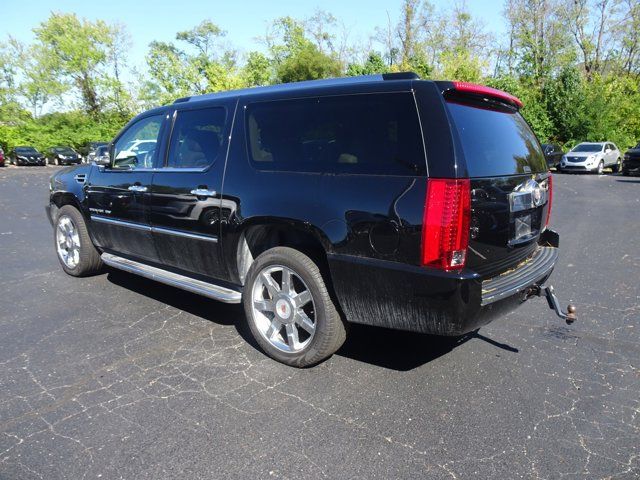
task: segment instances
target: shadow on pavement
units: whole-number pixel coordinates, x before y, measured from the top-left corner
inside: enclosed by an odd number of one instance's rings
[[[419,367],[448,353],[459,346],[473,339],[481,340],[501,349],[516,353],[518,349],[495,341],[475,331],[460,337],[443,337],[355,324],[351,324],[346,343],[338,350],[337,355],[384,368],[400,371],[407,371]],[[221,325],[234,325],[243,339],[254,348],[261,351],[251,334],[245,322],[244,311],[241,305],[232,305],[219,302],[126,272],[109,269],[107,276],[109,282],[193,315]]]
[[[471,340],[476,339],[484,341],[496,347],[516,354],[519,350],[508,345],[497,342],[475,331],[459,337],[452,337],[436,336],[411,332],[393,330],[377,327],[355,324],[351,326],[347,340],[337,354],[351,359],[394,370],[407,371],[419,367],[440,357]]]
[[[132,274],[117,270],[108,269],[107,280],[114,284],[191,314],[222,325],[233,325],[239,323],[243,318],[244,313],[241,305],[233,305],[220,302],[154,281]]]
[[[640,179],[616,179],[617,182],[626,183],[640,183]]]

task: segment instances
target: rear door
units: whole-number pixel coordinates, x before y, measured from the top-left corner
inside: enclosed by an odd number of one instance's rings
[[[154,175],[151,196],[150,221],[155,243],[161,262],[166,265],[192,273],[217,278],[225,278],[226,274],[221,259],[219,238],[220,232],[220,210],[222,183],[230,133],[235,110],[236,99],[201,106],[185,103],[172,112],[172,125],[166,157]]]
[[[455,93],[446,94],[446,108],[452,123],[457,155],[471,180],[472,215],[471,219],[469,251],[467,266],[483,275],[491,275],[512,267],[528,256],[535,250],[540,235],[546,226],[548,203],[549,174],[541,147],[534,133],[515,107],[482,97],[462,96]]]

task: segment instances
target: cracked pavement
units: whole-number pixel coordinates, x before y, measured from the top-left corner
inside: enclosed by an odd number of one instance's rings
[[[571,301],[578,305],[579,320],[568,328],[547,307],[544,299],[533,299],[513,313],[462,339],[447,339],[359,326],[352,327],[347,344],[331,359],[312,369],[296,370],[270,360],[247,338],[241,307],[226,305],[117,271],[85,279],[70,278],[60,269],[53,249],[52,232],[44,212],[48,177],[55,168],[0,168],[0,479],[328,478],[541,478],[639,478],[640,468],[640,178],[556,175],[552,224],[561,234],[561,259],[551,279],[563,305]]]

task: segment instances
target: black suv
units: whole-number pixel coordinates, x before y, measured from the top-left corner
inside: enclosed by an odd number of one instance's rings
[[[624,155],[624,159],[622,165],[622,174],[626,176],[633,174],[640,174],[640,141],[636,146],[626,151]]]
[[[460,335],[474,330],[534,295],[545,295],[562,317],[551,288],[543,286],[558,258],[558,235],[548,228],[553,186],[539,142],[519,112],[520,100],[501,91],[466,83],[423,81],[409,73],[306,82],[184,98],[135,117],[110,144],[110,165],[85,165],[60,171],[51,178],[49,215],[54,226],[55,247],[63,269],[72,276],[95,274],[104,264],[225,302],[243,303],[249,326],[258,343],[272,358],[297,367],[316,363],[334,353],[345,340],[348,321],[441,335]]]

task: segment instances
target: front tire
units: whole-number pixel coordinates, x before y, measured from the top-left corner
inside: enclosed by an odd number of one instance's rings
[[[83,216],[77,209],[70,205],[65,205],[59,210],[54,223],[54,243],[58,259],[64,271],[69,275],[79,277],[94,275],[100,272],[103,266],[99,253],[91,241]]]
[[[603,174],[604,166],[604,162],[602,161],[600,161],[596,170],[596,172],[598,175],[602,175]]]
[[[346,340],[346,328],[332,300],[318,266],[311,258],[299,251],[288,247],[277,247],[260,254],[252,264],[248,272],[243,294],[243,304],[248,324],[253,336],[262,349],[274,359],[291,366],[304,367],[318,363],[332,355]]]

